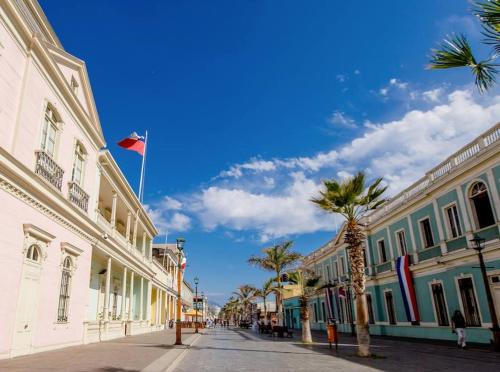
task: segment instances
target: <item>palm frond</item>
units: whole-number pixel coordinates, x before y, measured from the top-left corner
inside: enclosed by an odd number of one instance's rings
[[[482,32],[485,37],[484,43],[489,45],[493,45],[494,52],[500,55],[500,0],[491,0],[489,1],[479,1],[475,3],[474,13],[477,15],[482,24],[483,30]]]

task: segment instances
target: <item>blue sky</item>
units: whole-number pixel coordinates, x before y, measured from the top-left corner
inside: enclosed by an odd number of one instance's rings
[[[318,1],[79,1],[39,0],[66,49],[86,62],[107,144],[133,186],[138,184],[140,158],[134,153],[120,150],[115,143],[134,130],[142,134],[147,128],[150,138],[146,179],[145,200],[163,234],[168,230],[171,242],[178,234],[187,237],[188,280],[198,274],[201,288],[213,300],[222,304],[236,286],[247,282],[259,286],[268,274],[247,265],[245,260],[266,245],[292,238],[298,251],[307,253],[330,240],[339,221],[316,210],[307,200],[318,191],[321,178],[345,176],[364,168],[369,177],[384,176],[392,195],[414,181],[434,165],[493,124],[500,116],[498,89],[480,97],[471,85],[471,78],[466,70],[437,72],[425,70],[430,51],[445,35],[455,31],[468,33],[480,55],[480,30],[470,11],[467,0],[370,1],[360,2]]]

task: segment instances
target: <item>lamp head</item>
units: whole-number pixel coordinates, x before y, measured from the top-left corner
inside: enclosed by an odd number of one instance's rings
[[[182,237],[180,237],[176,239],[177,250],[182,251],[184,247],[185,241],[186,240]]]
[[[478,251],[480,251],[484,248],[484,244],[486,240],[486,239],[480,237],[479,235],[475,234],[474,233],[474,237],[469,241],[472,243],[474,249]]]
[[[197,285],[198,285],[199,281],[199,279],[200,278],[196,277],[194,279],[194,284]]]

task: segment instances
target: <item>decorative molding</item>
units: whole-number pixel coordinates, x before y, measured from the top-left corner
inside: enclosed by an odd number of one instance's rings
[[[67,242],[62,242],[61,245],[61,250],[71,255],[76,257],[80,255],[83,251],[83,250]]]
[[[24,233],[26,236],[30,236],[38,240],[48,244],[49,243],[55,238],[55,236],[32,224],[23,224],[23,229]]]

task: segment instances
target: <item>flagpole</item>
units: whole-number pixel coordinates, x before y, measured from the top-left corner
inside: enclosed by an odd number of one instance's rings
[[[145,133],[145,138],[144,155],[143,155],[141,168],[140,181],[138,196],[140,202],[142,203],[143,201],[144,188],[145,168],[146,161],[147,149],[148,134],[147,129]]]

